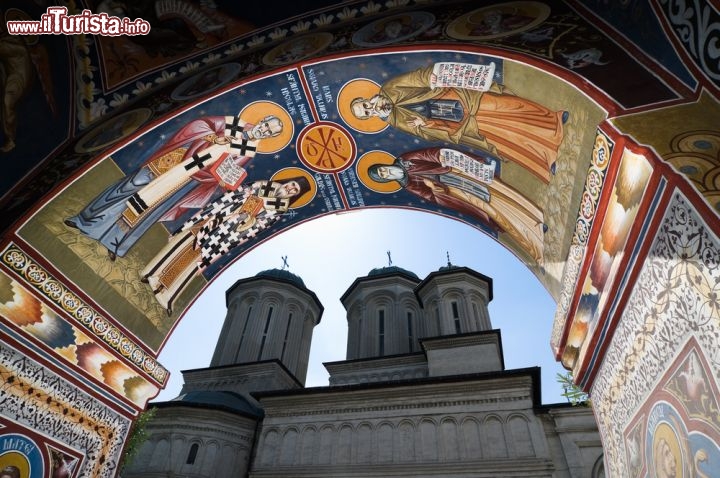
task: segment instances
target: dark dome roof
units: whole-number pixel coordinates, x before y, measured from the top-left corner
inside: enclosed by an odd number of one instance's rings
[[[382,275],[395,274],[401,274],[406,275],[419,280],[419,277],[414,273],[403,268],[396,266],[386,266],[388,267],[375,268],[370,271],[367,275],[369,277]]]
[[[298,276],[286,270],[280,269],[275,268],[259,272],[254,277],[264,277],[268,278],[285,280],[291,282],[299,287],[306,288],[306,287],[302,279]]]
[[[171,404],[182,404],[194,406],[202,406],[212,408],[218,408],[241,414],[255,416],[263,416],[263,411],[251,403],[241,395],[234,392],[226,391],[194,391],[180,395],[166,403]]]

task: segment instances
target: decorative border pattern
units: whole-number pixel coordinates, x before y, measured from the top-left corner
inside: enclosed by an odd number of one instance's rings
[[[679,40],[684,44],[685,50],[692,58],[700,69],[715,85],[720,87],[720,66],[717,53],[717,44],[720,39],[720,14],[711,6],[711,2],[693,1],[660,0],[660,4],[666,17]]]
[[[428,2],[418,2],[407,0],[390,0],[379,4],[372,0],[363,5],[351,5],[333,10],[329,9],[312,18],[304,17],[292,23],[286,23],[256,32],[252,36],[241,37],[238,41],[209,50],[197,61],[188,61],[160,71],[153,77],[149,76],[137,81],[132,85],[126,85],[113,94],[112,99],[107,102],[95,80],[95,68],[89,60],[91,49],[96,49],[93,39],[86,35],[74,35],[74,44],[77,62],[78,94],[77,104],[81,129],[86,129],[93,123],[113,110],[124,106],[140,97],[145,96],[157,87],[171,83],[193,71],[232,60],[248,51],[255,50],[284,39],[306,34],[314,30],[325,29],[330,25],[342,23],[384,11],[388,13],[394,9],[400,8],[405,9],[417,3],[427,4]],[[254,72],[248,64],[243,73],[250,74]]]
[[[699,214],[680,192],[676,190],[661,224],[603,360],[591,391],[598,425],[602,435],[609,476],[631,476],[624,447],[623,431],[628,427],[633,416],[658,386],[659,381],[687,340],[693,337],[704,350],[713,351],[708,357],[710,372],[716,382],[720,380],[720,352],[717,345],[720,334],[720,304],[717,299],[720,294],[720,239],[706,225]]]
[[[168,371],[108,320],[84,302],[51,275],[14,244],[9,244],[2,254],[1,261],[6,265],[20,278],[32,286],[47,299],[58,306],[76,320],[90,333],[114,349],[155,380],[158,385],[163,387],[169,376]]]
[[[35,431],[51,437],[84,453],[86,457],[77,476],[105,478],[114,478],[119,462],[124,442],[131,425],[131,419],[119,414],[97,400],[7,345],[0,342],[0,408],[2,415]]]
[[[584,256],[593,221],[597,210],[597,206],[604,184],[606,172],[614,147],[614,142],[598,129],[592,156],[592,161],[589,168],[579,210],[574,234],[571,243],[562,280],[562,291],[557,306],[551,337],[551,345],[556,354],[565,328],[571,300],[577,284],[581,263]]]
[[[9,282],[8,289],[12,291],[12,299],[0,302],[0,334],[4,333],[22,342],[31,349],[26,352],[32,356],[48,356],[57,361],[61,367],[63,363],[67,365],[71,364],[83,371],[85,376],[81,378],[73,373],[73,368],[62,368],[87,385],[86,390],[95,390],[116,404],[127,409],[129,414],[144,409],[151,398],[157,395],[160,387],[139,374],[137,370],[100,345],[83,331],[56,313],[38,299],[24,286],[8,276],[4,270],[0,269],[0,279],[4,287]],[[91,376],[109,389],[126,398],[136,406],[131,408],[126,404],[91,382],[86,380]],[[32,337],[51,350],[44,349],[26,340],[26,336]],[[7,320],[20,330],[8,328],[2,323],[1,319]]]

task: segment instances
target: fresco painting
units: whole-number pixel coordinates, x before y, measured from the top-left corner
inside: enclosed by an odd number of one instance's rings
[[[76,478],[84,456],[76,450],[71,449],[21,426],[11,421],[0,418],[0,468],[0,477],[5,478]]]
[[[156,358],[186,308],[213,278],[244,253],[286,229],[324,215],[365,208],[408,208],[463,221],[505,246],[534,273],[559,305],[552,347],[571,365],[590,364],[583,386],[592,388],[609,471],[620,476],[711,476],[720,461],[716,368],[708,348],[717,342],[716,260],[720,113],[716,62],[709,60],[717,30],[718,7],[706,2],[674,9],[669,2],[534,1],[468,2],[364,2],[335,6],[257,30],[240,19],[246,5],[185,0],[141,2],[84,0],[69,7],[145,18],[152,24],[152,36],[134,37],[0,35],[0,80],[4,81],[0,157],[5,167],[0,183],[3,229],[0,326],[7,340],[0,343],[1,439],[13,437],[40,452],[28,458],[16,452],[0,454],[0,465],[31,476],[113,476],[132,418],[168,377]],[[651,173],[661,177],[654,197],[662,207],[673,189],[682,197],[656,235],[666,241],[646,257],[636,284],[624,284],[646,295],[629,298],[610,328],[599,329],[631,240],[640,252],[650,239],[632,223],[658,224],[636,212]],[[609,204],[585,200],[586,193],[601,184],[606,169],[595,164],[596,136],[610,145],[628,145],[631,151],[613,157],[608,176],[618,171]],[[38,19],[45,3],[6,0],[0,9],[3,19]],[[258,140],[248,131],[262,122],[271,134]],[[608,208],[594,225],[585,206]],[[579,273],[585,253],[594,257],[586,275]],[[576,290],[582,295],[577,310],[567,310]],[[602,349],[592,350],[600,332],[607,340]],[[676,311],[695,299],[697,309]],[[674,287],[657,285],[662,274]]]
[[[720,101],[704,90],[691,102],[668,109],[661,109],[631,116],[614,119],[613,123],[624,130],[631,132],[641,144],[653,144],[659,155],[679,173],[687,178],[706,200],[711,208],[720,213],[720,185],[717,179],[720,174],[720,135],[715,125],[720,124]]]
[[[164,66],[250,31],[254,28],[249,22],[238,19],[221,10],[212,2],[200,4],[186,0],[137,2],[131,0],[113,1],[83,0],[83,7],[99,13],[104,12],[111,16],[135,18],[141,18],[149,22],[151,27],[149,35],[123,36],[95,36],[104,67],[102,71],[104,85],[108,90],[112,90],[123,84],[133,80],[147,70]]]
[[[319,32],[306,35],[283,43],[273,48],[264,55],[262,60],[264,64],[271,66],[276,66],[294,63],[307,58],[318,54],[331,44],[334,38],[332,34],[325,32]]]
[[[352,39],[353,44],[364,47],[374,47],[387,45],[409,40],[419,35],[429,29],[435,22],[435,17],[432,13],[421,11],[412,11],[379,19],[369,23],[358,30],[353,34]]]
[[[522,95],[526,81],[552,83],[551,78],[498,58],[447,52],[420,52],[410,55],[389,54],[362,58],[360,78],[342,61],[321,63],[243,84],[156,127],[94,165],[84,176],[73,182],[21,229],[20,236],[45,256],[112,317],[124,317],[124,323],[150,350],[158,350],[187,305],[212,277],[238,256],[285,228],[336,211],[365,207],[400,207],[424,210],[461,220],[500,240],[552,286],[560,281],[555,272],[544,265],[558,262],[563,253],[547,235],[564,236],[574,220],[572,200],[566,209],[546,214],[547,191],[556,188],[570,197],[577,175],[585,172],[588,164],[577,160],[578,152],[591,147],[593,138],[578,133],[600,119],[603,111],[560,85],[550,106]],[[404,165],[406,178],[392,181],[392,191],[377,187],[385,180],[369,170],[369,151]],[[403,102],[388,117],[358,118],[357,100],[365,94],[370,102],[386,93],[385,106],[393,99]],[[270,203],[291,177],[300,196],[276,207]],[[513,132],[513,141],[506,141],[500,130]],[[449,86],[431,89],[431,74],[436,86],[444,82]],[[595,110],[595,119],[583,112]],[[410,88],[417,96],[403,95]],[[223,246],[210,250],[210,243]]]
[[[7,1],[0,6],[0,83],[0,160],[5,165],[0,182],[0,190],[5,191],[20,180],[36,164],[64,142],[70,128],[71,116],[70,100],[64,92],[70,88],[66,74],[69,62],[68,42],[66,38],[48,35],[35,35],[15,36],[7,34],[5,25],[7,21],[27,20],[37,18],[41,9],[31,2]],[[39,116],[41,124],[52,122],[54,126],[43,131],[49,141],[34,141]]]
[[[124,441],[128,434],[132,420],[110,405],[82,389],[78,384],[67,380],[26,356],[6,343],[0,343],[0,377],[4,386],[0,388],[0,400],[4,404],[3,413],[0,417],[0,440],[6,440],[4,450],[18,452],[0,455],[0,459],[12,458],[11,462],[5,464],[27,470],[24,466],[32,467],[30,478],[47,478],[55,463],[61,465],[53,452],[62,452],[64,465],[63,475],[70,471],[70,478],[93,476],[108,478],[114,476]],[[29,444],[19,450],[15,447],[19,444]]]
[[[45,36],[41,42],[53,42],[50,56],[53,74],[67,69],[66,74],[52,80],[56,92],[71,90],[69,63],[75,63],[75,99],[60,94],[55,100],[73,101],[76,118],[65,128],[58,128],[58,118],[39,117],[37,126],[58,137],[46,143],[80,142],[70,149],[53,156],[40,152],[18,156],[12,163],[17,172],[2,187],[2,201],[13,215],[73,174],[99,154],[138,132],[140,125],[161,120],[168,112],[184,106],[187,102],[227,87],[234,80],[251,75],[266,75],[279,66],[325,54],[361,56],[375,48],[401,43],[422,42],[425,46],[455,44],[460,41],[469,46],[499,48],[541,59],[564,69],[574,69],[589,79],[588,86],[597,85],[597,99],[605,92],[614,97],[614,102],[603,102],[606,109],[627,108],[677,99],[677,94],[628,53],[600,33],[595,25],[562,2],[501,2],[492,8],[459,1],[448,4],[423,3],[423,10],[404,11],[403,4],[377,4],[359,8],[336,7],[307,21],[288,22],[262,34],[243,36],[242,21],[234,19],[227,3],[216,7],[209,3],[171,19],[155,12],[147,17],[158,25],[157,33],[166,33],[166,23],[178,26],[176,34],[187,36],[188,41],[178,41],[175,46],[185,52],[151,50],[157,39],[83,36],[65,38]],[[451,23],[493,24],[498,14],[506,22],[498,35],[459,40]],[[189,0],[172,2],[149,2],[145,5],[136,5],[132,2],[104,2],[86,1],[81,4],[91,10],[100,4],[112,6],[112,14],[124,15],[134,8],[151,10],[157,6],[183,8]],[[129,105],[137,105],[153,112],[148,120],[114,124],[113,135],[95,126],[120,117],[130,121]],[[21,176],[43,161],[33,180],[25,183],[11,195],[6,193]],[[389,39],[371,38],[381,25]],[[23,148],[37,148],[42,142],[22,140]],[[226,28],[203,33],[202,28],[219,24]],[[109,81],[111,75],[119,80],[119,67],[126,69],[120,83]],[[289,51],[301,44],[309,46],[299,54]],[[622,75],[607,75],[608,68],[624,71]],[[58,110],[72,112],[73,105],[58,105]],[[516,18],[533,17],[526,26]],[[28,11],[29,17],[38,18],[40,12]],[[275,54],[282,55],[279,64],[271,59]],[[35,104],[31,111],[39,111],[40,106]]]
[[[448,34],[455,38],[462,40],[488,40],[520,34],[536,28],[549,17],[551,9],[546,3],[527,1],[517,1],[497,4],[480,8],[458,17],[448,25]]]
[[[611,295],[608,293],[618,272],[619,265],[625,254],[625,248],[640,205],[652,173],[652,167],[644,156],[625,149],[622,153],[621,161],[603,221],[595,247],[590,256],[591,262],[588,272],[582,281],[582,291],[569,332],[566,346],[562,359],[565,367],[574,367],[577,374],[577,367],[581,365],[588,348],[588,344],[596,329],[600,318]]]
[[[217,89],[222,86],[228,84],[240,74],[242,70],[242,65],[235,63],[227,63],[208,68],[191,76],[175,87],[170,95],[173,100],[180,101],[188,100],[198,98]]]
[[[720,465],[720,426],[717,384],[710,371],[705,353],[695,340],[690,339],[644,405],[640,414],[630,424],[625,434],[625,447],[632,478],[641,477],[691,477],[710,478]]]
[[[127,363],[94,340],[91,333],[87,333],[61,317],[50,307],[39,300],[25,287],[7,275],[0,273],[0,284],[11,298],[0,302],[0,321],[6,320],[15,327],[33,338],[60,362],[85,373],[104,387],[131,403],[140,407],[160,391],[160,384],[152,382],[137,372],[131,364]],[[3,331],[12,334],[12,328]]]

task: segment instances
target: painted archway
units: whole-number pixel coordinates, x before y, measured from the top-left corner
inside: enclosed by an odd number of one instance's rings
[[[720,456],[717,337],[720,332],[718,184],[719,144],[718,66],[712,43],[718,34],[716,9],[708,3],[690,11],[662,2],[625,2],[615,8],[589,2],[511,1],[480,7],[472,2],[358,2],[253,30],[236,10],[203,4],[184,6],[185,17],[125,7],[127,14],[150,19],[151,36],[11,35],[0,36],[6,86],[2,151],[4,159],[0,305],[2,437],[19,435],[18,451],[38,447],[36,470],[49,470],[55,460],[75,463],[73,475],[112,476],[132,419],[165,384],[168,373],[156,359],[186,308],[217,273],[259,243],[313,217],[362,208],[395,207],[422,210],[460,220],[501,242],[536,275],[558,303],[551,344],[556,355],[593,398],[611,476],[652,475],[653,443],[667,427],[679,437],[678,460],[704,451],[708,462]],[[7,4],[4,20],[41,19],[43,8]],[[98,2],[71,3],[69,14],[102,8]]]

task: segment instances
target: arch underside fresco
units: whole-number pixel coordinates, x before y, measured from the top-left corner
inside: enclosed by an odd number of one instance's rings
[[[321,216],[366,208],[403,208],[429,212],[464,222],[508,248],[532,271],[558,304],[550,349],[592,396],[610,476],[661,476],[661,448],[689,475],[720,468],[719,376],[720,289],[720,114],[717,59],[710,46],[718,34],[718,10],[708,3],[690,11],[663,1],[608,6],[603,2],[411,2],[355,2],[253,30],[229,7],[196,7],[225,28],[209,33],[186,19],[187,41],[169,44],[156,38],[46,35],[0,37],[29,67],[20,81],[25,90],[5,100],[2,158],[7,166],[1,184],[4,235],[0,244],[0,440],[12,453],[0,455],[0,464],[33,464],[31,477],[47,476],[54,464],[65,460],[73,476],[114,476],[129,424],[166,383],[169,374],[156,359],[188,306],[217,274],[252,248],[287,229]],[[380,94],[396,104],[388,118],[357,119],[351,101]],[[12,0],[2,7],[6,18],[39,18],[43,11]],[[278,135],[254,141],[243,136],[257,124],[275,125],[272,115],[282,121]],[[380,180],[373,171],[392,164],[404,171],[403,179]],[[293,179],[301,192],[283,201],[281,185]],[[90,0],[67,5],[70,13],[98,7]],[[156,18],[156,32],[168,26]]]

